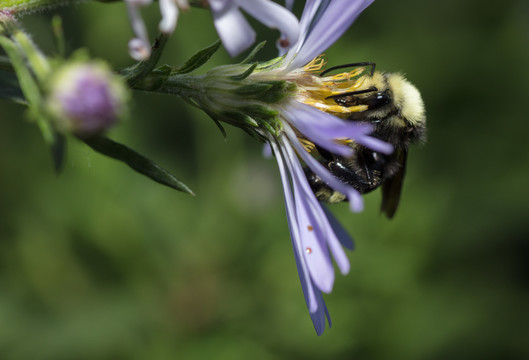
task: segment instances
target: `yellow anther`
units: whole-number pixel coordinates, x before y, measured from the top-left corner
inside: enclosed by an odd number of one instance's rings
[[[317,72],[321,70],[326,64],[326,60],[324,58],[324,54],[321,54],[315,58],[310,62],[306,65],[303,68],[305,72]]]
[[[315,146],[314,143],[313,143],[308,140],[304,138],[299,138],[298,136],[298,140],[299,140],[301,144],[308,153],[310,153],[314,150]]]

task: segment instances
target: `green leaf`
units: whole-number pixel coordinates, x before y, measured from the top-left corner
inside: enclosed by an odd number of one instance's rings
[[[221,44],[220,40],[218,40],[208,47],[199,51],[192,56],[184,65],[179,68],[173,69],[173,74],[184,74],[189,73],[205,64],[211,57],[219,48]]]
[[[102,154],[125,163],[133,169],[157,182],[172,188],[176,190],[195,195],[191,189],[168,171],[142,155],[122,144],[116,142],[104,136],[98,136],[87,139],[81,139],[94,150]]]
[[[266,43],[266,41],[262,41],[258,45],[257,44],[251,52],[240,64],[246,64],[253,60],[254,58],[257,54],[264,46]]]
[[[0,36],[0,45],[9,57],[12,66],[16,73],[19,85],[23,95],[28,105],[28,112],[31,118],[35,120],[40,129],[47,144],[53,145],[55,136],[51,125],[47,119],[43,114],[40,108],[42,100],[39,87],[35,79],[32,74],[31,70],[27,67],[24,55],[21,52],[19,46],[9,39],[5,37]]]
[[[40,94],[38,86],[30,71],[26,65],[24,57],[19,51],[18,46],[13,42],[7,38],[0,36],[0,46],[3,47],[10,60],[13,67],[15,69],[20,87],[24,95],[30,104],[40,104]]]

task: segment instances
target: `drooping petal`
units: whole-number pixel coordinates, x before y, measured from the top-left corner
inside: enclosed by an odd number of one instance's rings
[[[331,319],[322,295],[321,292],[316,294],[317,298],[318,306],[319,311],[310,314],[315,329],[318,336],[322,335],[325,329],[325,317],[327,317],[329,328],[331,327]]]
[[[325,316],[331,328],[331,320],[321,292],[315,285],[309,274],[309,270],[305,258],[305,252],[301,245],[300,238],[299,229],[295,214],[297,209],[294,206],[291,189],[291,183],[287,171],[284,149],[279,147],[272,138],[270,143],[274,150],[279,167],[282,180],[285,197],[285,201],[287,212],[287,217],[293,243],[295,260],[305,300],[315,329],[318,336],[322,335],[325,328]]]
[[[291,55],[287,56],[288,62],[287,69],[295,69],[306,64],[318,55],[322,53],[338,39],[350,26],[353,22],[364,9],[371,4],[374,0],[328,0],[324,1],[312,1],[311,7],[305,10],[311,12],[307,18],[311,20],[301,23],[309,28],[301,28],[302,33],[308,34],[302,43],[296,45],[297,49],[295,56]],[[319,13],[314,14],[315,5],[319,5],[318,8]]]
[[[296,212],[291,189],[291,184],[286,165],[285,166],[284,155],[274,139],[270,139],[270,143],[274,151],[280,172],[284,193],[285,205],[287,214],[287,218],[299,277],[306,303],[310,313],[315,313],[319,310],[316,294],[315,292],[317,291],[313,285],[306,262],[303,256],[303,249],[300,238],[298,225],[296,217]]]
[[[129,53],[132,58],[138,61],[145,60],[149,58],[151,51],[147,33],[147,29],[139,12],[138,6],[143,6],[149,4],[152,0],[143,1],[133,0],[127,0],[126,2],[128,15],[131,26],[136,38],[131,39],[129,42]]]
[[[317,200],[310,186],[297,157],[290,144],[294,140],[293,146],[301,148],[297,138],[292,139],[288,139],[283,138],[283,148],[288,156],[287,159],[292,159],[290,163],[287,161],[293,182],[296,197],[296,189],[302,200],[302,204],[295,209],[299,212],[304,211],[308,212],[305,216],[309,218],[311,227],[309,231],[304,227],[304,223],[300,222],[300,234],[310,239],[310,235],[315,235],[315,240],[319,243],[319,247],[315,249],[310,247],[310,242],[305,242],[306,250],[311,248],[311,252],[305,251],[305,256],[310,266],[311,255],[316,254],[314,250],[324,251],[330,263],[330,258],[326,250],[328,246],[341,272],[344,274],[348,273],[350,266],[349,261],[325,214],[320,204]],[[329,292],[324,288],[320,287],[320,281],[328,287],[332,277],[334,281],[334,271],[328,269],[309,266],[312,277],[319,289],[325,292]],[[318,271],[317,277],[313,275],[313,271]]]
[[[159,30],[163,33],[167,34],[171,34],[175,30],[179,11],[177,6],[174,0],[159,0],[160,11],[162,16],[162,19],[159,25]]]
[[[221,11],[214,11],[213,5],[219,1],[211,2],[212,12],[214,20],[214,24],[218,34],[223,44],[230,56],[235,57],[254,43],[256,35],[254,31],[238,8],[238,5],[233,2],[227,4],[222,7],[218,6]]]
[[[295,15],[290,12],[287,8],[283,7],[278,4],[268,0],[237,0],[239,6],[243,9],[250,15],[265,25],[270,28],[277,29],[281,32],[281,39],[278,43],[278,47],[280,51],[288,49],[297,42],[300,33],[299,22]]]
[[[353,239],[340,223],[335,217],[333,213],[323,204],[321,204],[323,210],[333,230],[341,244],[346,248],[350,250],[354,250],[354,243]]]
[[[317,208],[311,200],[316,200],[312,191],[308,185],[306,178],[296,155],[293,151],[288,141],[283,136],[281,145],[285,155],[285,161],[291,177],[294,194],[294,199],[297,223],[303,251],[304,252],[300,255],[304,257],[312,279],[319,290],[327,293],[331,291],[334,281],[334,271],[325,239],[327,235],[322,230],[321,218],[317,216]]]

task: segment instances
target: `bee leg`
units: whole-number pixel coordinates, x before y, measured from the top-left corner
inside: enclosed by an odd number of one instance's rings
[[[314,173],[309,169],[305,167],[304,170],[307,179],[312,190],[316,197],[320,201],[331,202],[337,202],[342,201],[344,197],[341,199],[336,201],[332,201],[335,191],[331,188],[324,182]]]
[[[333,174],[335,176],[343,182],[350,185],[362,194],[372,191],[380,185],[382,180],[380,171],[366,166],[352,167],[346,166],[339,161],[335,161],[328,164],[330,170]]]

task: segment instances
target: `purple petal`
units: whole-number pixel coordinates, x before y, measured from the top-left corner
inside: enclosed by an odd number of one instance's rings
[[[350,266],[349,261],[324,212],[308,183],[307,179],[296,155],[287,139],[282,138],[283,146],[288,159],[292,159],[289,169],[294,183],[294,190],[302,191],[302,205],[296,209],[299,213],[300,209],[308,212],[313,230],[308,232],[316,234],[316,240],[320,243],[323,248],[329,247],[338,266],[343,274],[348,273]],[[320,286],[319,276],[323,276],[323,281],[328,281],[329,274],[324,273],[328,269],[322,268],[314,268],[309,267],[312,277],[319,289],[325,292],[330,292]],[[296,137],[295,139],[295,146],[301,147]],[[309,237],[310,234],[302,234],[302,240],[304,236]],[[307,258],[311,258],[312,254],[306,254]],[[317,278],[312,274],[317,271]],[[333,279],[334,281],[334,273],[331,268]],[[306,229],[301,228],[300,232]],[[330,286],[332,289],[332,282]]]
[[[354,250],[354,242],[352,238],[339,222],[334,215],[326,206],[322,204],[322,208],[333,230],[341,244],[346,248],[350,250]]]
[[[325,239],[329,235],[322,231],[321,216],[316,216],[319,206],[313,193],[309,186],[302,168],[296,155],[292,149],[287,139],[283,138],[282,147],[284,151],[286,163],[291,176],[294,193],[295,208],[300,238],[303,249],[303,254],[310,272],[311,277],[318,289],[327,293],[331,291],[334,281],[334,271]]]
[[[310,313],[314,313],[319,310],[316,294],[317,290],[315,289],[311,280],[305,259],[303,255],[304,251],[302,247],[299,233],[299,229],[296,217],[296,213],[293,200],[290,181],[287,173],[287,169],[283,159],[283,155],[273,139],[269,142],[275,151],[284,191],[285,205],[287,213],[287,217],[297,268],[305,300]]]
[[[394,150],[394,146],[381,140],[370,136],[362,136],[360,137],[355,139],[356,142],[375,151],[380,152],[386,154],[391,154]]]
[[[318,336],[322,335],[325,329],[325,317],[327,317],[329,328],[331,327],[331,319],[322,295],[320,291],[317,295],[318,308],[318,312],[310,314],[312,320],[314,325],[314,327]]]
[[[354,212],[360,212],[363,208],[363,200],[359,192],[349,185],[343,183],[335,177],[321,164],[309,154],[304,149],[299,142],[296,135],[290,127],[284,125],[284,130],[297,152],[313,172],[321,178],[327,185],[340,192],[346,195],[350,204],[350,209]]]
[[[177,22],[179,11],[176,3],[172,0],[159,0],[159,4],[162,17],[162,19],[159,25],[159,29],[162,33],[169,34],[173,33],[175,29]]]
[[[269,143],[267,143],[263,146],[262,153],[263,157],[267,158],[271,158],[273,154],[272,151],[272,149]]]
[[[268,27],[274,29],[278,29],[281,33],[281,40],[278,44],[279,49],[284,51],[296,43],[298,39],[300,31],[299,22],[295,15],[285,8],[276,3],[266,0],[238,0],[238,5],[250,15]],[[281,44],[285,44],[287,46],[282,46]]]
[[[349,157],[352,153],[352,149],[347,145],[336,142],[336,138],[349,138],[355,140],[362,137],[366,137],[365,133],[372,128],[368,125],[360,125],[354,122],[346,122],[334,116],[321,111],[308,105],[300,103],[296,101],[292,101],[282,110],[283,114],[288,121],[309,140],[333,153]]]
[[[320,146],[333,153],[344,156],[350,156],[352,152],[351,148],[344,144],[337,143],[335,139],[346,138],[351,139],[358,143],[375,151],[387,154],[393,153],[394,149],[392,145],[381,140],[368,135],[373,129],[370,124],[351,121],[345,121],[333,115],[326,113],[306,104],[293,100],[288,103],[283,110],[284,115],[290,123],[308,139]]]
[[[297,43],[293,45],[286,55],[285,60],[285,64],[289,64],[299,51],[304,43],[306,38],[308,34],[307,32],[309,25],[314,17],[319,7],[321,0],[307,0],[300,21],[300,35]]]
[[[238,9],[237,4],[231,2],[223,7],[222,8],[216,5],[211,7],[214,20],[214,24],[218,34],[221,39],[224,46],[230,56],[234,57],[251,46],[255,40],[256,35],[254,31],[240,11]],[[222,10],[218,11],[215,11],[217,8]],[[217,4],[218,0],[214,3]]]
[[[129,41],[129,53],[132,58],[138,61],[145,60],[150,57],[151,49],[148,38],[147,30],[140,13],[137,7],[143,3],[131,1],[130,0],[126,2],[128,15],[131,26],[134,33],[136,37]],[[150,1],[146,2],[149,3]]]
[[[326,1],[308,1],[303,15],[307,12],[307,19],[310,14],[310,20],[315,18],[314,9],[318,5],[318,9],[324,10],[320,17],[313,22],[307,21],[302,17],[302,34],[308,34],[304,41],[298,49],[296,55],[287,67],[287,69],[295,69],[304,65],[331,46],[350,26],[362,11],[374,1],[372,0],[330,0]]]

